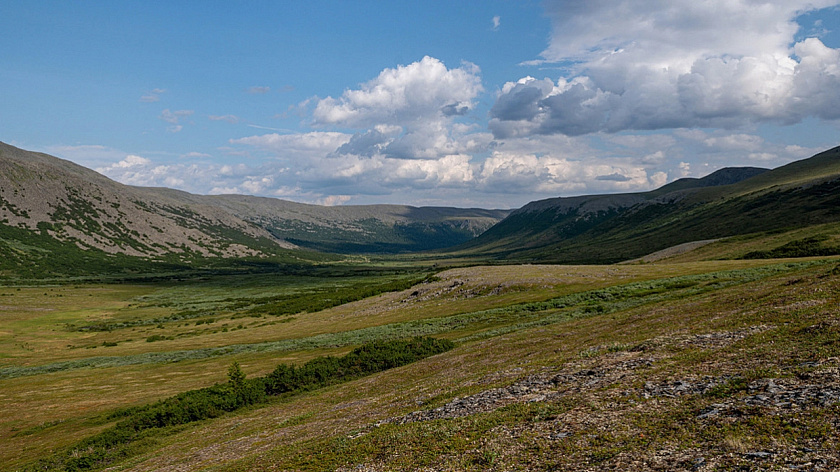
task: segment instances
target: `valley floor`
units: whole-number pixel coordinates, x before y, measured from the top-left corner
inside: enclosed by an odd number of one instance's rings
[[[105,464],[113,470],[162,471],[331,470],[581,470],[838,470],[840,464],[840,265],[837,259],[796,259],[597,266],[509,266],[450,269],[404,290],[390,291],[315,311],[273,315],[267,312],[296,297],[312,300],[343,289],[393,280],[390,275],[303,280],[296,278],[202,281],[170,285],[101,285],[2,287],[0,295],[0,462],[6,470],[24,470],[39,459],[67,449],[113,423],[105,416],[117,408],[148,403],[188,390],[226,381],[227,366],[236,360],[249,376],[264,375],[280,363],[299,364],[320,355],[340,355],[369,340],[425,335],[453,340],[458,346],[452,351],[354,381],[285,397],[217,418],[153,433],[121,462]]]

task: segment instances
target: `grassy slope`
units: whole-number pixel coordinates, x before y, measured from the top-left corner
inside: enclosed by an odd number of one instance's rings
[[[390,205],[337,206],[333,207],[303,204],[275,199],[236,195],[203,196],[166,188],[145,188],[122,185],[86,168],[45,154],[30,152],[0,142],[0,275],[21,266],[31,268],[25,276],[38,276],[53,270],[65,275],[80,275],[88,266],[90,273],[112,272],[120,267],[142,268],[144,259],[108,255],[115,254],[160,258],[172,263],[189,262],[206,257],[234,258],[250,255],[288,257],[295,241],[303,248],[338,253],[403,253],[447,247],[467,241],[507,215],[509,211]],[[50,265],[45,262],[46,257],[55,263]]]
[[[614,466],[631,457],[652,457],[663,448],[729,465],[743,459],[738,454],[752,448],[774,449],[778,455],[794,446],[838,453],[836,443],[796,437],[754,410],[740,419],[712,418],[714,434],[691,440],[698,410],[721,399],[698,395],[677,399],[642,399],[643,381],[692,380],[702,375],[751,375],[759,367],[763,376],[786,379],[814,368],[796,367],[804,360],[823,360],[832,369],[830,357],[840,355],[829,308],[838,302],[836,261],[766,273],[757,269],[774,261],[724,261],[630,266],[521,266],[457,269],[442,273],[439,281],[318,312],[293,317],[235,318],[237,312],[220,310],[231,291],[247,298],[282,292],[306,293],[315,281],[245,279],[236,286],[212,280],[192,285],[8,287],[0,293],[5,316],[0,323],[0,364],[24,366],[105,355],[128,359],[148,351],[173,352],[225,345],[340,335],[355,330],[368,337],[389,336],[421,319],[440,336],[462,340],[459,349],[418,364],[197,425],[156,439],[148,452],[125,465],[132,470],[161,470],[187,465],[193,468],[330,470],[361,463],[381,471],[423,464],[452,469],[545,468],[564,460],[566,470],[587,462]],[[128,364],[105,368],[78,368],[1,380],[0,462],[16,466],[95,433],[105,425],[100,415],[120,406],[147,403],[182,391],[224,381],[227,364],[236,359],[250,375],[265,374],[279,362],[302,362],[320,354],[348,352],[354,344],[332,342],[298,350],[242,353],[174,363]],[[512,383],[539,372],[567,372],[572,380],[556,389],[558,396],[531,403],[519,402],[460,418],[373,427],[377,422]],[[629,299],[581,299],[565,308],[514,307],[519,304],[671,276],[689,276],[667,290],[635,285]],[[100,332],[66,331],[64,323],[152,318],[192,307],[218,312],[203,318]],[[835,409],[810,408],[789,413],[815,431],[837,417]],[[594,389],[573,383],[577,372],[598,371]],[[745,333],[693,344],[693,333]],[[712,278],[695,275],[739,267],[741,271]],[[156,332],[173,339],[148,344],[144,339]],[[663,427],[656,410],[673,419],[676,426]],[[643,358],[651,362],[640,370],[625,367]],[[570,432],[569,440],[550,439],[552,433]],[[815,324],[817,336],[801,334]],[[480,311],[514,305],[513,310]],[[763,326],[756,331],[742,331],[749,326]],[[638,442],[639,433],[651,440]]]
[[[790,273],[721,291],[567,323],[559,323],[464,345],[455,351],[415,365],[216,423],[168,439],[166,448],[135,463],[132,470],[158,470],[187,463],[199,468],[245,456],[216,470],[361,470],[428,470],[631,470],[646,463],[650,469],[683,470],[701,464],[704,470],[745,468],[751,470],[804,464],[819,458],[828,469],[838,467],[839,444],[829,432],[837,427],[838,407],[808,405],[804,408],[750,407],[742,402],[750,393],[732,381],[707,394],[644,397],[645,384],[670,385],[675,381],[697,382],[707,376],[719,379],[742,378],[752,382],[773,378],[783,386],[824,382],[837,388],[838,329],[824,310],[837,302],[836,275],[824,277],[831,264],[796,273]],[[559,373],[567,376],[550,399],[525,395],[505,405],[457,418],[376,427],[377,422],[520,381],[530,375],[554,376]],[[728,404],[734,408],[707,418],[697,418],[712,405]]]
[[[610,263],[630,259],[685,242],[840,221],[840,148],[836,148],[807,159],[793,163],[732,185],[701,188],[665,195],[659,192],[582,198],[596,203],[600,199],[611,198],[617,202],[628,201],[620,209],[604,207],[601,211],[583,214],[575,210],[559,212],[549,204],[535,205],[530,212],[517,212],[462,248],[457,254],[463,256],[489,257],[514,261],[535,260],[568,263]],[[658,197],[665,200],[655,203],[637,204],[640,199]]]
[[[445,248],[468,241],[505,217],[510,211],[500,210],[468,209],[437,207],[415,207],[399,205],[357,205],[319,206],[268,198],[232,195],[192,197],[202,202],[219,206],[269,230],[275,236],[291,242],[301,247],[322,251],[340,253],[403,253]]]
[[[792,229],[752,233],[721,239],[704,246],[685,253],[672,256],[659,260],[672,263],[707,260],[738,259],[754,251],[764,251],[785,246],[791,243],[812,238],[825,239],[820,243],[824,247],[840,247],[840,223],[828,223]]]

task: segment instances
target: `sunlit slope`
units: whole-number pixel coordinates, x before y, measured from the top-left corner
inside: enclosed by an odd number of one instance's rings
[[[289,251],[301,249],[341,253],[374,252],[408,252],[449,247],[473,238],[506,216],[510,211],[391,205],[345,206],[329,207],[239,195],[202,196],[165,188],[146,188],[123,185],[87,168],[46,154],[30,152],[0,142],[0,275],[23,276],[94,274],[124,269],[135,270],[150,260],[189,264],[202,259],[295,258]]]
[[[136,286],[28,287],[0,291],[13,316],[2,319],[1,331],[18,333],[16,339],[0,338],[6,365],[0,378],[0,461],[11,470],[225,470],[376,471],[399,470],[634,470],[638,464],[653,464],[660,470],[735,470],[793,470],[818,463],[827,471],[839,468],[840,445],[834,432],[840,408],[840,331],[836,320],[838,259],[817,260],[738,261],[610,266],[489,266],[448,270],[412,287],[309,313],[239,317],[255,307],[238,303],[292,291],[309,300],[321,290],[297,280],[251,278],[236,284],[237,300],[228,299],[230,284],[205,279],[171,287]],[[419,333],[456,342],[455,350],[351,381],[280,395],[215,417],[148,429],[131,441],[87,442],[132,413],[119,407],[149,405],[179,393],[227,382],[226,373],[235,360],[251,380],[269,374],[279,362],[298,365],[325,354],[342,356],[363,342],[409,337]],[[61,327],[94,321],[122,323],[96,333]],[[85,365],[59,360],[81,356],[99,362]],[[193,304],[216,312],[193,318]],[[214,344],[222,348],[212,356],[194,357]],[[92,292],[104,293],[107,307],[93,301]],[[55,341],[39,335],[45,326],[53,330]]]
[[[596,263],[615,262],[634,258],[686,242],[712,239],[742,234],[827,223],[840,220],[840,147],[809,158],[735,182],[717,179],[718,185],[702,186],[702,181],[677,182],[658,190],[645,193],[559,198],[532,203],[515,212],[475,240],[459,248],[459,254],[510,260],[529,260],[576,263]],[[749,173],[732,173],[746,177]]]

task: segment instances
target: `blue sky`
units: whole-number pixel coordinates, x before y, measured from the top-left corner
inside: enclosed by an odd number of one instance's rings
[[[537,199],[559,196],[648,190],[685,176],[700,177],[724,166],[776,167],[840,144],[840,1],[654,0],[407,2],[355,1],[262,2],[44,1],[0,2],[0,141],[72,160],[126,184],[173,187],[196,193],[246,193],[320,204],[404,203],[418,205],[513,208]]]

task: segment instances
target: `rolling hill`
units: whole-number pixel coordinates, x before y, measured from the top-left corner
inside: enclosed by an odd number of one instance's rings
[[[637,258],[675,245],[759,232],[778,231],[840,221],[840,147],[773,170],[748,167],[723,169],[700,179],[681,179],[650,192],[556,198],[535,201],[515,211],[391,205],[321,206],[243,195],[195,195],[174,189],[133,187],[119,184],[91,170],[57,158],[0,144],[0,270],[44,273],[44,267],[61,274],[101,271],[108,267],[122,269],[153,260],[161,263],[188,264],[196,261],[278,257],[288,260],[331,258],[330,254],[378,253],[391,254],[436,250],[444,256],[466,257],[478,261],[582,263],[612,263]]]
[[[505,210],[467,209],[444,207],[417,207],[401,205],[367,205],[325,206],[306,204],[271,198],[237,195],[199,196],[176,191],[164,190],[170,193],[179,193],[183,199],[223,209],[265,229],[273,236],[301,247],[321,251],[339,253],[398,253],[438,249],[456,245],[473,238],[504,218],[511,211]]]
[[[840,465],[837,430],[840,413],[840,326],[837,321],[839,262],[837,257],[771,260],[817,244],[840,244],[840,148],[776,169],[725,169],[701,179],[683,179],[647,193],[550,199],[524,206],[471,242],[448,253],[513,263],[451,268],[430,275],[426,266],[391,257],[369,262],[302,250],[307,247],[325,250],[409,250],[413,236],[447,227],[473,231],[505,212],[389,206],[328,208],[247,196],[200,196],[174,190],[126,187],[65,161],[0,145],[0,269],[57,278],[45,281],[2,280],[0,333],[0,468],[21,471],[110,470],[318,471],[455,470],[836,470]],[[530,260],[623,259],[677,242],[739,234],[684,254],[678,263],[603,265],[514,264]],[[191,261],[298,262],[319,257],[338,262],[253,274],[222,270],[189,275]],[[86,282],[60,275],[91,274],[104,269],[143,270],[156,263],[175,274]],[[770,258],[743,258],[746,252],[763,253]],[[433,240],[417,236],[413,247]]]
[[[323,207],[265,198],[232,195],[202,196],[165,188],[142,188],[123,185],[79,165],[41,153],[29,152],[0,142],[0,271],[13,272],[72,274],[141,266],[147,269],[149,260],[173,264],[209,259],[282,257],[288,259],[321,258],[304,249],[345,253],[366,252],[401,252],[436,249],[462,243],[476,236],[507,215],[509,211],[445,208],[422,208],[394,205]]]
[[[454,250],[454,254],[513,261],[530,261],[576,263],[611,263],[635,258],[679,244],[765,231],[777,231],[831,222],[840,220],[840,147],[770,171],[754,168],[723,169],[701,179],[682,179],[653,191],[641,193],[557,198],[533,202],[514,212],[504,220],[477,238]]]

